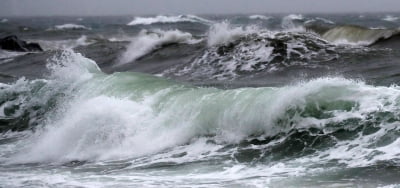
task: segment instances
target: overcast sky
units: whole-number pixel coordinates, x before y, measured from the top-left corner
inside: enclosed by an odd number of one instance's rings
[[[0,16],[19,16],[42,15],[132,15],[155,14],[212,14],[247,13],[289,13],[326,12],[326,13],[337,12],[400,12],[400,0],[0,0]]]

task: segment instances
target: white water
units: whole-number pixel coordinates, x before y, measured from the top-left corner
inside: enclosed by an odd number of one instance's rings
[[[136,59],[141,57],[162,46],[163,45],[173,43],[187,43],[191,44],[199,42],[199,40],[194,39],[192,35],[186,32],[182,32],[178,30],[169,30],[165,31],[161,30],[156,30],[152,31],[142,30],[137,36],[132,39],[130,44],[128,45],[127,49],[122,55],[119,62],[121,64],[128,63],[136,60]]]

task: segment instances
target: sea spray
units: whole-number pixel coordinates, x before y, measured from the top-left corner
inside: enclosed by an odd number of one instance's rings
[[[227,22],[221,22],[223,23],[219,23],[212,25],[212,26],[208,32],[208,45],[211,46],[228,44],[229,42],[233,42],[239,39],[240,38],[253,33],[256,33],[258,30],[256,26],[250,26],[245,28],[241,27],[235,27],[231,25]]]
[[[137,36],[133,38],[127,49],[122,55],[120,59],[119,64],[129,63],[147,54],[156,49],[168,44],[179,43],[196,43],[200,41],[195,39],[190,33],[182,32],[178,30],[167,30],[169,31],[158,30],[152,31],[142,30]]]

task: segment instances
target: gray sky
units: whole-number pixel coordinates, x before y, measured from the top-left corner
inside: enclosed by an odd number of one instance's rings
[[[0,0],[0,16],[19,16],[42,15],[117,15],[126,14],[130,15],[153,14],[198,14],[217,13],[221,14],[232,13],[289,13],[325,12],[329,13],[334,12],[381,12],[385,11],[396,12],[400,12],[400,0]]]

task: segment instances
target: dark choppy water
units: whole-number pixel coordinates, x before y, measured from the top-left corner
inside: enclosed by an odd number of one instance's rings
[[[399,185],[400,165],[400,89],[397,85],[400,80],[400,14],[387,13],[383,14],[318,15],[255,15],[205,16],[183,15],[131,17],[118,17],[0,18],[0,37],[14,34],[27,41],[39,43],[46,51],[34,53],[0,51],[0,101],[0,187],[13,187],[231,187],[395,187]]]

